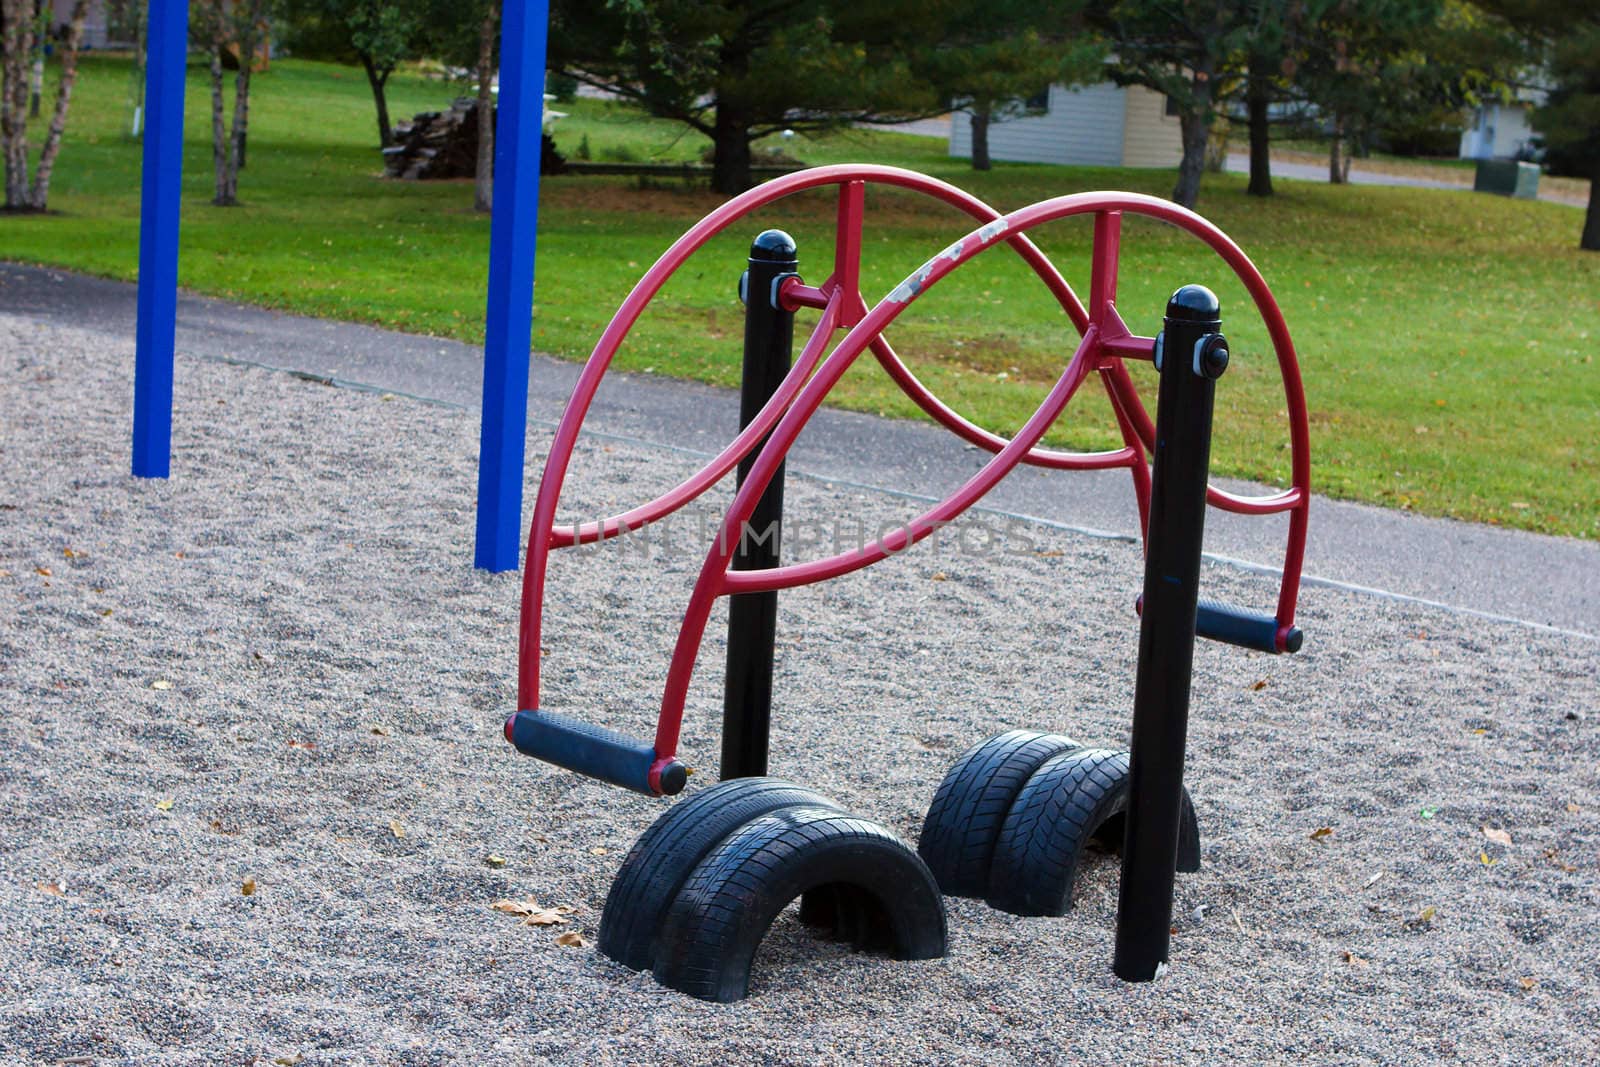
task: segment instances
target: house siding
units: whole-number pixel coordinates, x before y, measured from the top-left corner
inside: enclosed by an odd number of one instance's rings
[[[1166,115],[1166,96],[1143,86],[1128,86],[1125,97],[1122,166],[1164,168],[1177,166],[1182,156],[1181,124],[1178,117]]]
[[[1047,114],[1018,117],[990,124],[989,139],[991,158],[1002,161],[1115,166],[1122,164],[1125,92],[1111,83],[1073,89],[1054,85],[1049,88]],[[971,158],[971,117],[959,111],[952,116],[949,154],[954,157]]]

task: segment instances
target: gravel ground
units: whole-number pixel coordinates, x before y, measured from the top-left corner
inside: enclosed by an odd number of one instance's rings
[[[513,699],[517,578],[470,569],[477,423],[466,413],[235,366],[180,359],[172,480],[140,482],[125,475],[132,343],[0,316],[0,950],[0,1063],[1036,1063],[1284,1061],[1416,1063],[1600,1061],[1597,908],[1600,904],[1600,645],[1369,597],[1311,588],[1301,607],[1307,650],[1279,659],[1207,644],[1198,651],[1188,780],[1201,816],[1204,870],[1179,880],[1171,974],[1156,984],[1129,987],[1109,974],[1116,868],[1109,856],[1090,861],[1067,918],[1021,919],[952,899],[948,959],[904,964],[812,941],[789,912],[761,950],[748,1001],[716,1007],[670,992],[557,935],[593,936],[609,881],[632,841],[666,806],[515,756],[498,729]],[[969,522],[967,552],[956,537],[827,586],[783,594],[774,773],[804,781],[913,841],[936,783],[962,748],[1012,725],[1058,730],[1093,744],[1125,744],[1134,672],[1137,547],[1034,527],[1010,529],[1002,547]],[[697,555],[689,519],[670,542],[557,557],[548,625],[547,704],[646,732]],[[637,502],[688,473],[683,455],[593,441],[578,461],[568,511],[588,516]],[[789,511],[813,533],[909,516],[907,501],[791,479]],[[692,698],[682,752],[714,767],[721,674],[713,635]],[[1207,590],[1244,604],[1270,604],[1273,588],[1260,577],[1215,566]],[[524,897],[575,908],[566,927],[526,927],[489,904]],[[534,432],[531,470],[548,439]]]

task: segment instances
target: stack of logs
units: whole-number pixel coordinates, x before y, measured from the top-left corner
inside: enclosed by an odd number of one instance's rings
[[[478,145],[478,102],[473,96],[456,98],[448,111],[419,113],[409,122],[402,121],[395,130],[395,143],[383,150],[387,177],[420,180],[470,178],[475,176]],[[564,160],[556,154],[552,138],[547,134],[543,135],[541,170],[546,174],[560,173],[564,168]]]

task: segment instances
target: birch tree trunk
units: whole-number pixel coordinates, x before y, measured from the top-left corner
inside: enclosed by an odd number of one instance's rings
[[[214,182],[214,204],[218,206],[231,206],[234,201],[229,191],[228,178],[228,143],[224,120],[225,113],[222,50],[225,44],[225,21],[222,0],[213,0],[210,13],[213,20],[209,70],[211,87]]]
[[[477,106],[478,142],[474,189],[474,210],[480,212],[492,211],[495,125],[495,103],[491,88],[494,71],[495,48],[499,17],[499,1],[493,0],[487,5],[480,33],[480,44],[477,67]]]
[[[79,54],[88,8],[88,0],[76,0],[68,26],[68,34],[62,58],[61,78],[51,122],[36,168],[30,200],[33,209],[41,212],[46,210],[54,163],[59,152],[77,72]]]
[[[0,15],[4,22],[4,35],[0,45],[0,152],[4,157],[5,179],[5,207],[9,210],[26,210],[29,206],[27,195],[28,182],[26,129],[29,88],[27,77],[28,58],[32,50],[34,21],[31,0],[0,0]]]

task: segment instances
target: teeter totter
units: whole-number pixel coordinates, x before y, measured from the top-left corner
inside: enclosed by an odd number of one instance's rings
[[[1149,981],[1166,970],[1175,872],[1199,870],[1200,842],[1194,807],[1182,783],[1194,644],[1197,636],[1267,653],[1297,652],[1303,639],[1294,622],[1310,495],[1306,408],[1293,344],[1279,309],[1259,271],[1228,237],[1194,212],[1152,197],[1116,192],[1073,194],[1002,214],[953,186],[912,171],[850,164],[806,170],[763,184],[711,212],[670,247],[630,291],[580,374],[549,451],[531,522],[522,593],[517,706],[504,728],[519,752],[645,795],[678,795],[690,779],[677,747],[687,692],[714,602],[730,597],[720,782],[670,806],[632,847],[607,896],[598,938],[601,952],[686,994],[721,1002],[745,997],[753,955],[777,914],[798,897],[802,922],[864,948],[911,960],[944,956],[947,944],[943,894],[975,897],[1016,915],[1062,915],[1069,909],[1080,853],[1096,837],[1123,852],[1113,970],[1126,981]],[[916,851],[884,827],[846,812],[819,792],[767,775],[777,592],[848,574],[899,553],[961,515],[1019,464],[1061,470],[1128,469],[1138,503],[1146,555],[1131,749],[1126,752],[1087,747],[1065,736],[1017,728],[982,741],[959,757],[935,792]],[[757,236],[739,287],[746,309],[740,432],[695,475],[654,500],[601,521],[564,527],[555,522],[562,485],[591,401],[621,343],[665,282],[703,245],[740,219],[788,195],[832,187],[838,192],[833,270],[819,286],[804,282],[794,241],[779,230]],[[671,515],[736,470],[738,489],[706,554],[678,631],[653,740],[629,738],[594,723],[540,709],[540,648],[548,557],[553,550],[613,538]],[[903,528],[873,543],[823,559],[783,563],[777,538],[744,536],[782,523],[783,461],[798,435],[848,369],[867,352],[932,420],[992,455],[964,484]],[[1081,339],[1052,389],[1013,438],[1000,437],[968,421],[920,382],[887,341],[884,331],[942,279],[1000,243],[1022,258],[1066,313]],[[1198,284],[1175,291],[1156,337],[1133,334],[1116,307],[1118,267],[1125,216],[1142,216],[1175,226],[1209,246],[1241,282],[1268,330],[1289,413],[1290,485],[1268,495],[1244,496],[1207,485],[1214,391],[1231,360],[1216,296]],[[927,195],[965,212],[976,224],[870,307],[859,289],[867,186],[885,186]],[[1278,602],[1270,615],[1199,598],[1203,524],[1208,505],[1243,515],[1288,515]],[[1099,377],[1120,431],[1123,447],[1099,452],[1053,451],[1039,442],[1089,378]],[[1077,215],[1093,219],[1089,299],[1081,300],[1026,234],[1043,223]],[[1151,363],[1159,383],[1153,420],[1140,398],[1130,364]],[[793,359],[794,314],[802,308],[819,312],[817,324]]]

